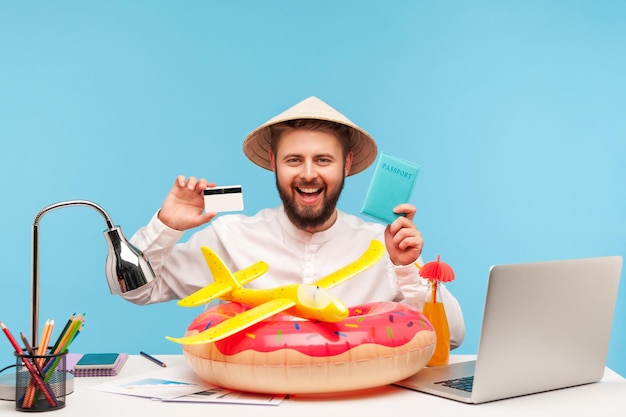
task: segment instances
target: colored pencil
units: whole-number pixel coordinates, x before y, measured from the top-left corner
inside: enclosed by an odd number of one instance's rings
[[[24,356],[22,356],[22,361],[31,375],[35,382],[42,392],[47,400],[51,407],[56,407],[58,404],[56,399],[50,392],[47,388],[43,380],[31,362]],[[16,352],[20,355],[24,355],[23,351],[9,330],[4,324],[5,323],[0,322],[0,326],[5,334],[7,338],[12,345]]]
[[[32,377],[29,382],[25,396],[22,399],[22,408],[31,408],[34,398],[36,390],[36,386]],[[20,335],[25,347],[31,356],[34,356],[34,352],[23,333],[20,333]],[[40,376],[43,378],[42,370],[40,365],[38,359],[33,359],[33,363],[35,364]]]
[[[54,319],[50,320],[47,320],[44,326],[42,337],[37,350],[36,355],[41,356],[34,361],[38,366],[40,372],[43,372],[41,368],[45,363],[45,358],[43,357],[46,353],[54,325]],[[36,390],[36,386],[32,378],[29,382],[25,396],[22,402],[23,408],[30,408],[35,398]],[[29,345],[28,341],[23,338],[25,337],[22,333],[22,339],[27,349]],[[46,378],[43,374],[42,377]]]
[[[44,326],[44,331],[40,342],[38,348],[38,355],[44,355],[48,348],[48,343],[49,344],[54,326],[54,319],[50,319],[52,320],[47,320]],[[43,358],[40,359],[40,364],[43,364]]]
[[[43,378],[45,377],[42,369],[40,363],[39,358],[33,358],[37,355],[33,348],[30,345],[26,336],[22,333],[20,333],[20,336],[28,353],[33,357],[32,363],[33,363],[40,377]],[[36,386],[33,379],[31,377],[24,399],[23,397],[22,406],[24,408],[31,408],[33,402],[35,398],[36,390]],[[50,385],[45,384],[46,388],[50,391],[50,396],[51,394],[54,398],[54,394],[49,386]]]
[[[56,344],[57,346],[55,350],[50,354],[58,355],[58,354],[67,352],[69,346],[72,342],[82,326],[84,321],[83,315],[79,314],[79,315],[74,317],[71,323],[67,328],[65,333],[59,337],[60,341]],[[51,371],[55,369],[57,365],[60,360],[60,356],[57,356],[52,362],[48,362],[44,368],[44,372],[48,381],[50,377],[52,375]]]
[[[76,315],[72,314],[66,323],[59,336],[55,343],[51,349],[51,352],[53,352],[57,349],[58,345],[70,326],[73,322]]]

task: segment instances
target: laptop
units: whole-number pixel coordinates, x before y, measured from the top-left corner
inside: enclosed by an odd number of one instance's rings
[[[493,266],[490,270],[483,320],[476,360],[436,367],[426,367],[414,375],[394,385],[463,402],[476,404],[596,382],[602,378],[604,373],[622,265],[622,256],[602,257]]]

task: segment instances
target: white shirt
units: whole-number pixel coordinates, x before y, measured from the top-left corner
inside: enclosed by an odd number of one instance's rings
[[[187,242],[177,243],[184,233],[170,228],[154,215],[148,225],[137,231],[130,241],[148,257],[156,275],[156,279],[141,288],[122,294],[124,298],[136,304],[147,304],[183,298],[208,285],[213,279],[199,247],[206,246],[214,250],[232,271],[240,270],[262,260],[270,266],[268,272],[247,284],[248,288],[270,288],[290,284],[310,284],[358,259],[375,238],[384,243],[384,225],[367,222],[339,210],[336,222],[327,230],[312,234],[298,229],[290,222],[281,206],[262,210],[253,216],[230,214],[217,217],[207,226],[193,233]],[[379,301],[405,302],[421,311],[427,291],[427,281],[421,278],[415,265],[394,266],[387,255],[381,260],[349,280],[331,289],[330,292],[349,306]],[[451,347],[458,347],[464,338],[465,328],[461,310],[457,301],[444,287],[442,295],[451,335]]]

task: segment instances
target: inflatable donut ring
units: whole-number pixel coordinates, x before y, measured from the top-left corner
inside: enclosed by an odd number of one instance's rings
[[[389,384],[407,378],[422,369],[430,359],[434,351],[436,339],[434,328],[421,313],[408,305],[392,302],[378,302],[351,307],[348,319],[335,323],[307,321],[284,314],[274,316],[217,342],[197,345],[183,345],[183,353],[189,365],[197,375],[209,383],[234,390],[263,393],[285,394],[328,393],[368,388]],[[235,303],[225,303],[207,310],[194,319],[188,328],[186,335],[195,334],[245,311],[248,307]]]

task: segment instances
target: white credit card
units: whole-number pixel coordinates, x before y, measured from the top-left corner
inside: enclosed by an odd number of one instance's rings
[[[240,211],[244,209],[242,189],[241,185],[232,185],[230,186],[224,186],[207,188],[203,191],[204,195],[205,211],[210,212]]]

